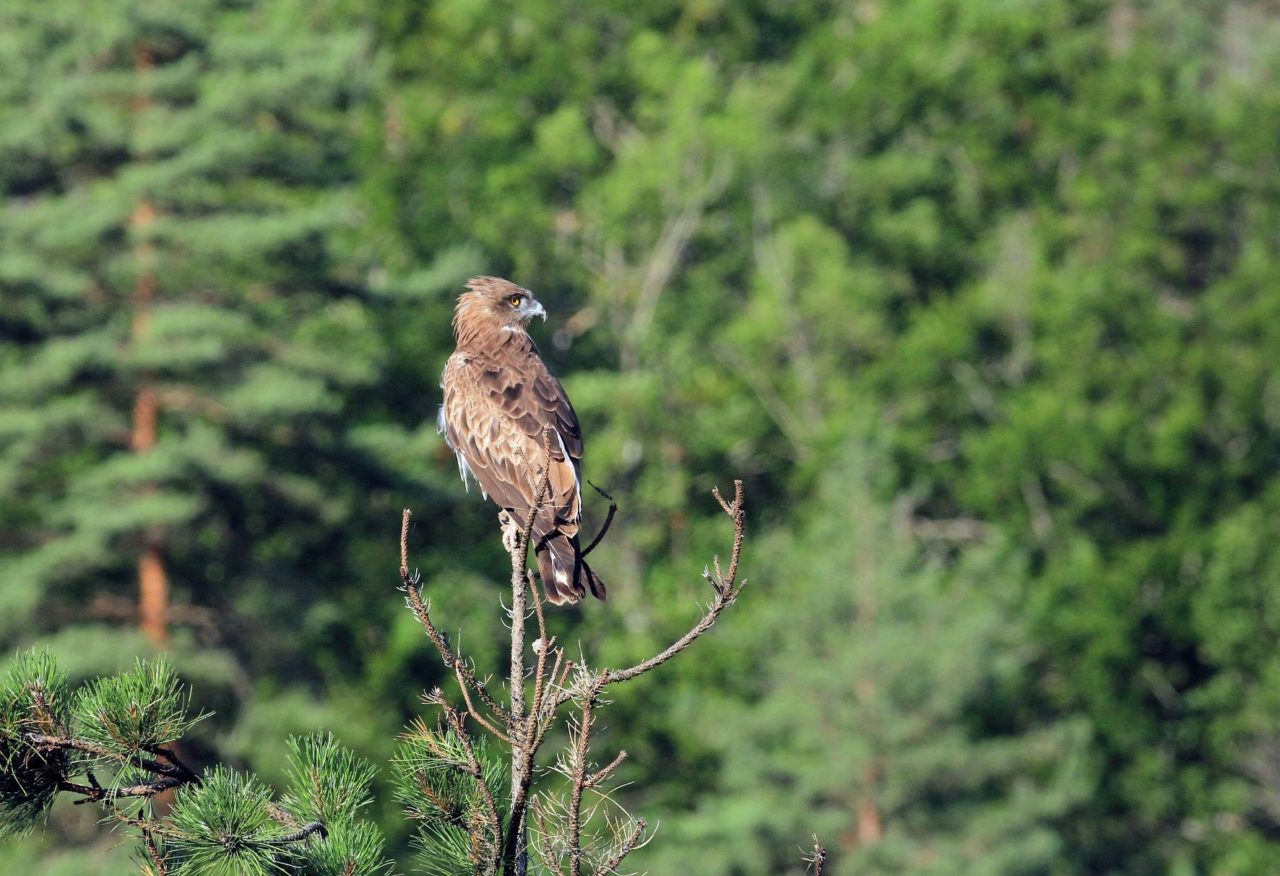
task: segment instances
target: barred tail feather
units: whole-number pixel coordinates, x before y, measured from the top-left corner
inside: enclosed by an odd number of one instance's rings
[[[577,602],[589,591],[598,599],[603,600],[607,597],[604,583],[581,556],[581,549],[578,539],[557,534],[546,540],[545,545],[537,551],[537,560],[547,600],[557,605]]]

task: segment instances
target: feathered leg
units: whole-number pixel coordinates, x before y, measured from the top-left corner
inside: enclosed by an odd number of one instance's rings
[[[517,548],[522,528],[518,520],[508,511],[504,509],[499,513],[498,517],[502,532],[502,544],[509,554]]]

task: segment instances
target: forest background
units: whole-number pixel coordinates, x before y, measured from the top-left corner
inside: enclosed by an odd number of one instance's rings
[[[396,588],[399,509],[415,509],[412,549],[440,613],[481,665],[502,666],[497,603],[508,568],[490,505],[465,493],[434,425],[453,300],[468,275],[498,273],[533,289],[551,316],[532,333],[576,404],[587,437],[586,476],[620,500],[620,518],[596,555],[611,599],[557,613],[557,630],[606,663],[647,655],[689,624],[705,586],[697,573],[725,536],[709,488],[743,477],[751,510],[744,599],[694,651],[617,694],[603,736],[630,752],[621,802],[661,826],[629,863],[655,873],[801,873],[800,850],[818,832],[842,873],[1272,873],[1280,846],[1280,4],[1258,0],[734,0],[606,2],[439,0],[9,0],[0,9],[0,646],[46,646],[81,681],[163,649],[213,717],[186,742],[195,761],[232,763],[278,781],[286,735],[324,727],[378,764],[441,671]],[[86,807],[63,805],[33,837],[0,847],[0,871],[43,875],[129,872],[129,848]],[[401,855],[409,833],[384,787],[378,816]]]

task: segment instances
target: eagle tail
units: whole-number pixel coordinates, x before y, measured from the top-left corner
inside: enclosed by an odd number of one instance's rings
[[[578,602],[589,590],[598,600],[606,599],[606,589],[603,582],[582,557],[579,539],[557,533],[547,539],[536,555],[545,594],[548,600],[556,605]]]

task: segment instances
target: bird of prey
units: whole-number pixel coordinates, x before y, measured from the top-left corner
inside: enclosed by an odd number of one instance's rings
[[[550,450],[549,492],[533,522],[531,538],[546,598],[554,604],[574,603],[588,591],[603,601],[606,586],[584,560],[580,544],[582,436],[577,416],[561,384],[548,370],[525,327],[534,316],[546,317],[544,308],[529,291],[505,279],[477,276],[466,283],[468,290],[459,297],[452,322],[457,345],[442,374],[443,403],[439,412],[439,429],[454,452],[465,484],[469,474],[506,514],[506,519],[524,529],[543,481],[548,445]]]

